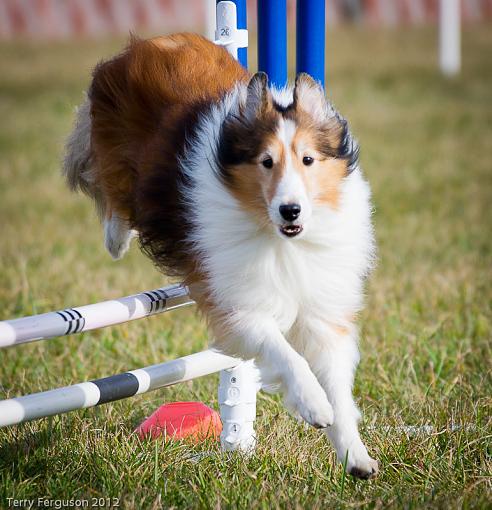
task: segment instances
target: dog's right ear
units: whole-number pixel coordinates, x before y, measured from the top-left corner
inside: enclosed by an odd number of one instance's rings
[[[249,121],[262,115],[272,108],[272,97],[268,87],[268,76],[263,72],[257,72],[251,79],[247,87],[246,100],[243,112],[244,115]]]
[[[327,106],[324,90],[321,84],[306,73],[301,73],[296,77],[293,95],[294,97],[294,109],[300,109],[309,114],[314,121],[321,123],[325,121],[328,115]]]

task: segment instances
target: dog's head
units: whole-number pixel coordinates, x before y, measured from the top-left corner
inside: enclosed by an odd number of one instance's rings
[[[289,94],[269,90],[265,73],[257,73],[251,79],[236,111],[230,113],[223,124],[218,151],[218,160],[221,176],[224,182],[245,209],[252,213],[263,225],[272,227],[282,238],[299,238],[309,225],[310,219],[317,208],[323,207],[338,208],[342,181],[357,166],[358,146],[352,138],[345,120],[339,116],[326,99],[322,87],[307,74],[301,74],[297,77],[292,95],[287,102],[281,98]]]

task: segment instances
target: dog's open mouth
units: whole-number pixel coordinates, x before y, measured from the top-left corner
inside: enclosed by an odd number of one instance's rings
[[[296,236],[302,232],[303,228],[301,225],[284,225],[280,227],[280,232],[287,237],[291,238]]]

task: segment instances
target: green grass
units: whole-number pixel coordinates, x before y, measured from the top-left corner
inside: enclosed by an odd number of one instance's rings
[[[489,25],[464,31],[464,72],[455,80],[446,80],[436,72],[435,33],[427,30],[380,32],[341,30],[328,33],[328,94],[349,119],[362,147],[362,164],[373,188],[380,262],[368,285],[367,306],[362,318],[362,358],[354,390],[364,416],[360,429],[372,453],[380,462],[381,474],[368,483],[346,478],[324,438],[314,430],[306,430],[286,414],[277,398],[260,394],[257,423],[259,446],[251,458],[221,455],[216,444],[196,446],[140,442],[130,433],[139,422],[164,401],[201,400],[216,407],[217,375],[119,402],[0,431],[0,507],[7,507],[7,498],[51,498],[118,497],[123,508],[469,508],[492,508],[491,414],[492,246],[492,32]],[[67,193],[59,173],[61,148],[92,67],[101,58],[116,50],[122,41],[49,45],[26,43],[0,44],[0,320],[107,299],[162,285],[162,278],[135,246],[124,260],[115,264],[103,250],[101,231],[88,199]],[[10,397],[109,375],[174,358],[206,347],[205,326],[191,308],[159,317],[81,335],[26,345],[0,352],[0,397]],[[435,434],[409,437],[395,426],[434,424]],[[197,462],[198,452],[212,452]],[[465,427],[452,433],[452,423]]]

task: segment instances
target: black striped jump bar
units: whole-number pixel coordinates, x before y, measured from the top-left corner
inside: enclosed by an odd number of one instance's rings
[[[0,322],[0,348],[53,337],[72,334],[126,322],[171,310],[195,303],[189,298],[187,286],[179,285],[173,285],[117,299],[37,315]]]
[[[38,393],[0,401],[0,428],[84,408],[90,407],[130,397],[160,388],[182,382],[237,366],[241,361],[211,349],[174,360],[104,378]]]

